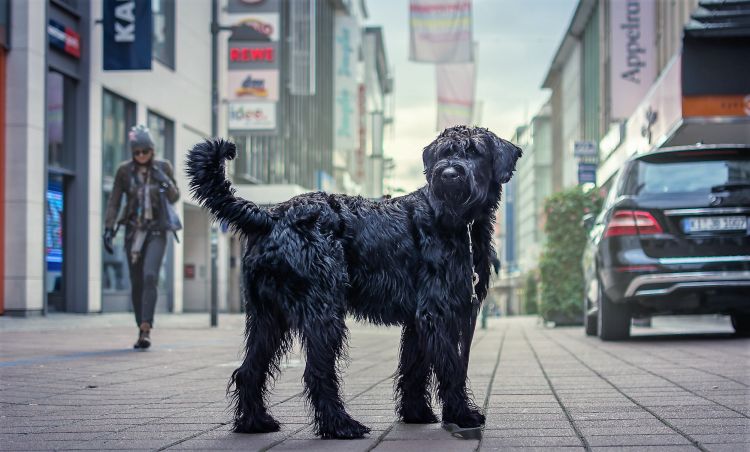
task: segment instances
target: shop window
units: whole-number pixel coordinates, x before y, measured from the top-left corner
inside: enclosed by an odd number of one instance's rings
[[[106,207],[112,188],[116,171],[120,163],[131,158],[127,136],[128,132],[135,124],[135,104],[123,98],[105,90],[103,94],[102,115],[102,175],[103,181],[102,212],[106,212]],[[124,231],[120,231],[114,240],[115,252],[111,255],[102,250],[102,290],[104,294],[119,293],[125,294],[130,289],[127,259],[124,249]]]
[[[75,90],[75,81],[55,71],[49,71],[47,75],[47,155],[49,168],[63,171],[72,169],[74,161],[74,140],[75,128],[73,123],[75,115],[75,100],[74,96]]]
[[[175,65],[175,0],[152,0],[153,26],[152,52],[153,58],[170,68],[174,69]]]
[[[147,118],[147,126],[151,132],[155,145],[155,154],[157,158],[168,160],[174,165],[174,126],[172,121],[161,116],[149,110]]]

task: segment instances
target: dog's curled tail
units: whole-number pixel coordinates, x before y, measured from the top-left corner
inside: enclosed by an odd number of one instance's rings
[[[271,229],[273,221],[268,211],[245,199],[235,196],[235,192],[230,181],[225,178],[225,160],[233,160],[237,153],[235,143],[219,138],[212,138],[196,144],[188,154],[186,161],[186,170],[189,180],[189,186],[194,198],[211,212],[218,220],[223,222],[236,231],[248,234],[267,231]]]

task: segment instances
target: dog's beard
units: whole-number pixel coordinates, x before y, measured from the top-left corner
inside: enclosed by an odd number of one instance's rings
[[[439,164],[434,167],[429,180],[429,188],[436,200],[440,201],[442,210],[449,215],[456,217],[461,217],[475,206],[485,201],[486,193],[480,190],[473,173],[464,168],[464,174],[457,181],[450,183],[444,182],[441,177],[442,172],[449,166],[446,164]]]

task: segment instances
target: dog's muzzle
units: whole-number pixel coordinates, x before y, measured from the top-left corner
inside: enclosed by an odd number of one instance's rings
[[[442,171],[440,175],[441,181],[445,184],[454,184],[459,183],[464,175],[464,171],[462,167],[457,167],[449,166]]]

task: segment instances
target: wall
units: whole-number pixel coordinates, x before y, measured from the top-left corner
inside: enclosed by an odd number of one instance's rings
[[[582,97],[581,86],[581,44],[577,43],[563,67],[561,73],[561,110],[558,114],[562,116],[562,124],[561,128],[562,136],[561,142],[563,162],[563,188],[577,185],[577,167],[573,152],[574,142],[582,138],[582,108],[581,101]]]
[[[4,109],[14,114],[7,117],[5,125],[6,138],[5,148],[14,151],[6,153],[5,209],[14,215],[5,215],[5,236],[14,238],[6,242],[4,257],[5,261],[5,313],[25,314],[43,311],[44,295],[44,220],[45,198],[44,188],[45,172],[45,161],[43,157],[45,128],[45,56],[47,45],[45,15],[40,13],[45,3],[38,1],[30,2],[13,2],[11,10],[11,39],[12,50],[7,57],[7,93]]]
[[[209,264],[210,248],[208,232],[208,217],[204,210],[193,207],[189,207],[184,210],[185,228],[182,235],[184,243],[190,243],[189,247],[184,247],[184,265],[194,265],[195,273],[194,279],[185,279],[183,283],[184,296],[182,310],[186,312],[206,311],[209,307],[210,297],[210,268]],[[182,276],[182,265],[179,272]]]
[[[92,65],[91,69],[90,118],[89,139],[91,151],[89,166],[92,187],[102,187],[101,133],[102,129],[102,93],[105,88],[137,104],[136,123],[145,123],[149,110],[173,121],[175,154],[173,162],[175,176],[182,193],[181,200],[176,206],[178,213],[183,214],[183,204],[191,203],[184,174],[184,159],[186,151],[197,142],[210,134],[211,114],[211,71],[206,62],[210,61],[210,1],[177,1],[175,7],[175,66],[173,70],[154,59],[151,71],[108,72],[102,71],[102,37],[100,25],[92,24],[96,32],[92,33],[91,45]],[[89,301],[91,308],[101,305],[101,243],[97,240],[89,243],[89,259],[91,263]],[[173,276],[173,311],[181,312],[183,295],[182,278],[182,260],[185,244],[190,242],[183,237],[180,244],[174,243],[172,256]],[[102,190],[90,190],[89,228],[93,237],[100,237],[102,230]],[[91,2],[92,18],[102,18],[102,2]],[[202,233],[208,234],[207,227]]]

